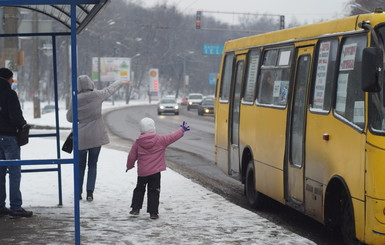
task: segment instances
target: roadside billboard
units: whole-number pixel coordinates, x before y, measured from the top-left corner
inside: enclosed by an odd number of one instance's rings
[[[131,58],[113,57],[92,57],[92,79],[95,81],[99,81],[99,73],[100,75],[100,81],[105,82],[109,82],[117,80],[130,80],[131,68]],[[99,59],[100,61],[100,67],[99,64]],[[98,72],[100,68],[100,73]]]

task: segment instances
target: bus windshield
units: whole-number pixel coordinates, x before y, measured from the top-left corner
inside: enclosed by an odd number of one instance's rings
[[[383,91],[376,93],[370,93],[369,96],[369,127],[372,131],[373,132],[377,134],[385,134],[385,108],[382,103],[383,99],[382,97]],[[385,26],[383,26],[379,28],[378,27],[377,32],[379,39],[380,44],[385,51],[385,45],[384,47],[385,39]],[[385,89],[383,86],[382,85],[382,89]],[[384,69],[385,67],[385,62],[384,64]]]

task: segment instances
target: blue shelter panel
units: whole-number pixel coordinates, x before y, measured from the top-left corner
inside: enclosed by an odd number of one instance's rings
[[[77,76],[77,60],[76,53],[77,33],[80,33],[87,25],[103,8],[111,0],[0,0],[0,7],[15,7],[29,9],[44,14],[61,23],[69,29],[71,37],[71,62],[73,66],[72,71],[72,91],[74,122],[77,122],[77,86],[76,82]],[[79,173],[78,166],[78,150],[73,150],[73,159],[61,159],[35,160],[24,161],[22,160],[8,161],[7,163],[22,165],[31,165],[58,164],[60,173],[60,164],[73,164],[74,174],[74,190],[75,194],[74,198],[75,202],[74,206],[75,222],[75,244],[80,244],[80,216],[78,178]],[[54,66],[55,99],[55,104],[56,116],[58,111],[57,102],[57,89],[56,62],[54,62]],[[72,125],[74,136],[74,148],[77,149],[78,145],[78,129],[76,123]],[[57,33],[44,33],[52,36],[53,49],[55,50],[55,40]],[[33,171],[56,171],[56,169],[37,169]],[[7,36],[18,35],[18,33],[5,33],[1,36]],[[31,36],[38,36],[43,34],[35,33],[30,33]],[[59,136],[57,128],[56,136]],[[0,162],[0,166],[6,164]],[[58,121],[57,116],[55,121]]]

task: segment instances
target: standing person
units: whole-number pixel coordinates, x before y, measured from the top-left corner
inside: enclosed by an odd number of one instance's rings
[[[145,117],[140,121],[139,126],[141,135],[135,141],[129,153],[126,166],[128,170],[133,168],[136,161],[137,161],[137,172],[138,174],[136,187],[133,192],[133,195],[130,214],[139,215],[140,210],[142,207],[146,185],[147,185],[148,194],[147,192],[148,203],[147,212],[150,213],[150,219],[159,219],[158,213],[160,190],[161,171],[166,170],[165,150],[168,146],[182,137],[186,131],[190,130],[185,121],[183,122],[179,129],[168,135],[160,135],[155,133],[155,122],[150,118]]]
[[[27,123],[23,116],[19,100],[17,94],[11,87],[13,80],[13,72],[6,68],[0,68],[0,160],[16,160],[20,159],[20,147],[18,144],[16,134]],[[20,190],[21,174],[21,165],[13,165],[6,166],[0,166],[0,215],[6,215],[26,217],[30,217],[34,214],[32,211],[27,211],[22,208],[22,195]],[[7,208],[5,204],[6,196],[6,177],[7,169],[9,173],[10,209]]]
[[[87,201],[93,201],[93,194],[95,187],[97,172],[97,163],[101,147],[101,146],[109,143],[109,139],[102,116],[102,103],[111,96],[124,84],[128,84],[128,81],[117,81],[102,90],[95,89],[94,82],[86,75],[80,75],[77,80],[78,92],[78,129],[79,167],[80,165],[79,173],[80,199],[82,199],[83,182],[84,178],[85,170],[87,163],[87,154],[88,156],[88,164],[87,183],[86,187],[87,193]],[[73,118],[72,105],[66,115],[68,121],[73,123]]]
[[[272,76],[270,71],[267,71],[263,73],[263,75],[262,88],[260,92],[260,102],[262,103],[269,104],[273,103],[273,98],[274,84],[274,80]]]

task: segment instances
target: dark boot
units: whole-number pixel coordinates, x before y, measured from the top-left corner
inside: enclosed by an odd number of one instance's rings
[[[93,191],[91,191],[87,190],[87,199],[86,197],[87,201],[93,201]]]
[[[140,211],[139,209],[132,209],[129,213],[133,215],[139,215]]]
[[[11,214],[11,216],[20,217],[32,217],[33,213],[32,211],[26,211],[26,210],[22,208],[19,210],[15,210],[17,211],[11,210],[10,216]]]

